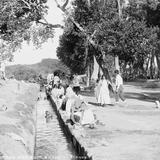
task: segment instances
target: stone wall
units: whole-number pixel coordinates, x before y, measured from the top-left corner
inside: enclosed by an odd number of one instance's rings
[[[54,101],[51,95],[48,95],[48,97],[52,105],[52,106],[58,117],[58,119],[63,130],[68,140],[71,141],[74,148],[76,152],[78,157],[76,158],[79,159],[92,160],[92,156],[88,154],[88,153],[85,148],[80,141],[80,139],[81,133],[77,132],[76,131],[69,123],[66,123],[67,119],[65,115],[65,114],[62,113],[64,112],[57,109],[57,105]]]
[[[3,160],[33,160],[34,150],[35,140],[36,118],[36,103],[38,95],[39,89],[38,85],[34,84],[31,84],[14,80],[11,80],[3,81],[1,79],[0,84],[0,159]]]

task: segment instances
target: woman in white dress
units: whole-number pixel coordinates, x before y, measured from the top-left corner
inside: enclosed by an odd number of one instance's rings
[[[100,84],[100,89],[98,97],[98,103],[102,106],[109,104],[111,104],[111,98],[110,100],[109,90],[108,86],[110,82],[103,76],[105,75],[102,75],[101,79],[99,83],[100,83],[99,86]]]

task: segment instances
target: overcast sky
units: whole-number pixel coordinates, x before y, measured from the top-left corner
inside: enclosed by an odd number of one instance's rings
[[[20,51],[16,52],[14,58],[14,62],[11,64],[32,64],[36,63],[40,61],[44,58],[52,58],[57,59],[56,53],[56,49],[59,44],[59,37],[63,32],[63,30],[61,29],[55,29],[55,35],[54,39],[50,40],[41,47],[43,48],[37,49],[36,49],[32,46],[24,45],[22,49]],[[46,18],[49,23],[56,24],[63,24],[63,19],[62,12],[57,7],[54,1],[55,0],[48,0],[48,4],[49,8],[48,14],[46,17]]]

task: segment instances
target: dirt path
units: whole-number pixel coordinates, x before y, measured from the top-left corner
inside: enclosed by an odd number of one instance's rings
[[[83,144],[87,149],[91,156],[92,155],[94,160],[159,160],[160,154],[160,109],[155,108],[155,104],[154,101],[159,97],[160,93],[159,89],[152,90],[154,89],[143,88],[137,85],[133,85],[127,84],[125,88],[128,106],[124,106],[122,102],[117,106],[111,106],[101,107],[94,105],[90,106],[96,114],[98,119],[106,125],[102,126],[97,126],[94,130],[86,129],[86,133],[85,142],[83,139]],[[94,97],[87,97],[86,95],[85,100],[92,104],[96,104],[96,101]],[[111,100],[114,102],[114,99]]]

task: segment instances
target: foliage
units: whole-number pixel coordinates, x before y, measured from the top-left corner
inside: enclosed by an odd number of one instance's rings
[[[84,61],[85,57],[84,52],[85,52],[84,43],[83,39],[82,39],[77,35],[71,32],[65,32],[60,39],[60,47],[57,48],[57,55],[60,60],[70,68],[73,70],[71,71],[77,73],[81,74],[84,73],[85,69],[86,65],[85,67]]]
[[[14,52],[19,48],[20,48],[23,41],[27,41],[28,42],[32,41],[34,45],[38,46],[45,42],[48,38],[52,38],[53,36],[53,28],[50,27],[46,25],[41,24],[39,20],[43,20],[48,8],[46,5],[47,0],[1,0],[0,3],[0,37],[1,41],[0,44],[0,48],[1,54],[11,56],[13,52]],[[5,56],[1,56],[4,57],[5,60]]]
[[[159,38],[159,27],[160,21],[159,19],[160,3],[152,0],[140,2],[135,1],[131,1],[129,6],[123,8],[122,16],[118,15],[117,1],[108,0],[104,2],[103,0],[91,0],[89,5],[87,5],[87,1],[83,0],[76,0],[73,2],[74,10],[72,16],[74,20],[80,24],[85,30],[86,34],[90,35],[99,47],[97,48],[94,47],[97,59],[105,66],[106,56],[108,61],[113,61],[112,56],[118,55],[120,60],[121,67],[125,70],[128,64],[131,69],[131,74],[146,74],[145,70],[146,60],[153,56],[150,55],[154,55],[160,43]],[[67,59],[68,65],[72,65],[75,61],[77,57],[77,53],[81,58],[86,56],[90,58],[87,59],[92,59],[93,54],[91,52],[87,56],[82,49],[83,54],[76,51],[80,48],[86,48],[85,43],[80,43],[86,41],[86,38],[83,33],[72,24],[68,19],[66,26],[66,31],[60,40],[63,41],[63,46],[61,42],[58,52],[58,55],[64,62],[66,57]],[[67,45],[68,41],[65,41],[67,31],[68,39],[72,41],[80,39],[74,43],[70,46]],[[64,51],[66,51],[67,49],[70,53],[66,55]],[[70,52],[69,48],[74,49]],[[108,69],[110,69],[110,65],[108,65]],[[89,52],[93,51],[94,50],[89,50]],[[88,47],[93,49],[91,46]]]

